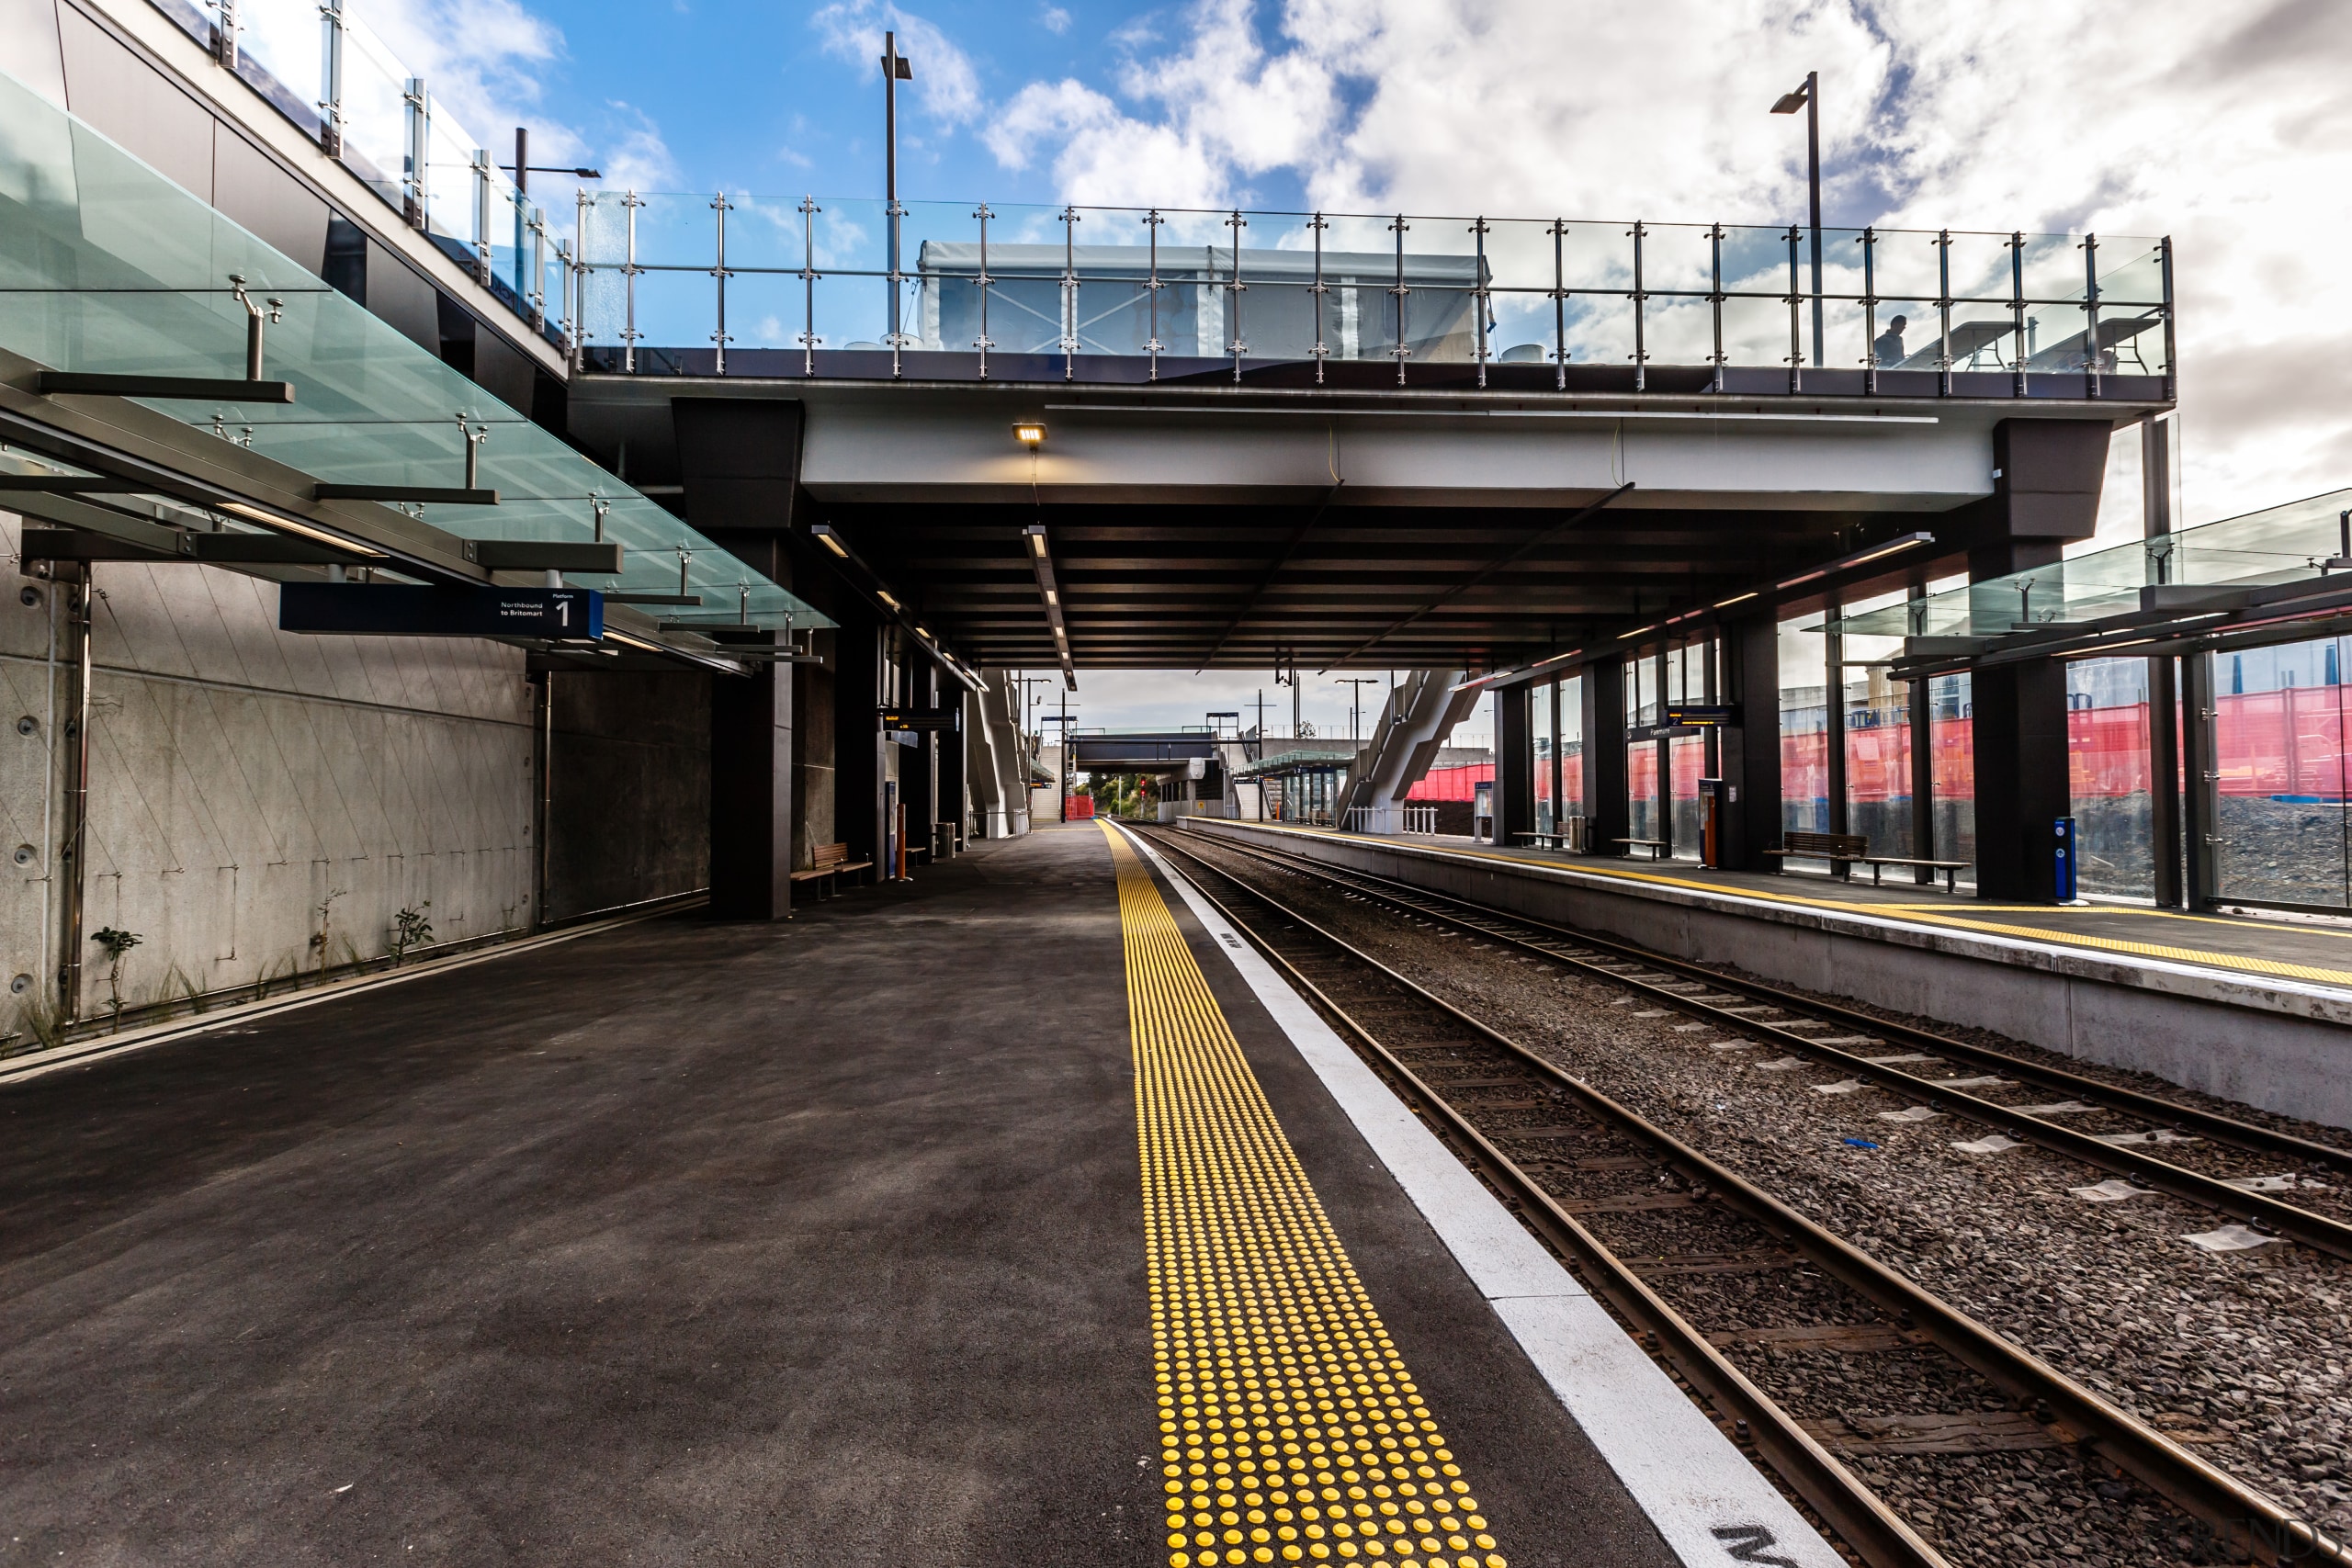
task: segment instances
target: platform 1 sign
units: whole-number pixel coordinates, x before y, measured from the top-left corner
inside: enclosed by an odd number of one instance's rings
[[[594,590],[427,586],[356,583],[284,583],[280,589],[279,629],[295,633],[404,637],[524,637],[559,641],[598,640],[604,636],[603,594]]]

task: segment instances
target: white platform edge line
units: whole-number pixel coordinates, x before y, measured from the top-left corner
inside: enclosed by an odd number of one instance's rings
[[[1399,1100],[1248,942],[1145,841],[1126,832],[1137,851],[1159,868],[1464,1269],[1568,1413],[1679,1559],[1693,1568],[1718,1568],[1736,1560],[1732,1548],[1756,1551],[1755,1529],[1770,1531],[1770,1551],[1808,1568],[1846,1568],[1845,1560],[1632,1341],[1617,1323]]]

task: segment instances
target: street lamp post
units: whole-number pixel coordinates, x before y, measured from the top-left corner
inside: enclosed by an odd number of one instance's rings
[[[896,189],[895,88],[899,81],[912,81],[911,62],[896,51],[894,32],[886,32],[885,49],[880,61],[885,82],[886,153],[886,210],[889,297],[888,321],[892,349],[901,347],[900,301],[899,292],[900,252],[900,213]]]
[[[1817,89],[1817,73],[1809,72],[1803,86],[1782,96],[1770,109],[1773,114],[1792,114],[1801,107],[1806,111],[1811,232],[1811,268],[1814,333],[1814,364],[1817,367],[1824,364],[1822,213]]]

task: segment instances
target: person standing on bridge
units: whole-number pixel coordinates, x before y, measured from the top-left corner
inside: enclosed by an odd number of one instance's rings
[[[1876,367],[1888,368],[1899,366],[1905,356],[1903,336],[1907,318],[1898,313],[1890,321],[1887,330],[1875,340],[1873,346],[1873,361]]]

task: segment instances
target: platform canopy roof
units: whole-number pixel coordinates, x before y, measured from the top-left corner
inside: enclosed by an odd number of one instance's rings
[[[15,79],[0,77],[0,380],[5,380],[9,508],[130,546],[167,530],[286,536],[336,547],[395,581],[489,581],[489,571],[469,568],[483,544],[620,544],[621,571],[591,573],[579,585],[615,593],[696,600],[662,605],[658,616],[617,615],[641,646],[712,653],[702,628],[827,628],[831,620],[355,302]],[[210,396],[143,396],[62,389],[56,374],[217,384]],[[333,499],[319,488],[495,492],[495,502]],[[256,314],[262,339],[261,375],[252,378],[248,355]],[[278,568],[265,576],[317,576],[317,568]]]

